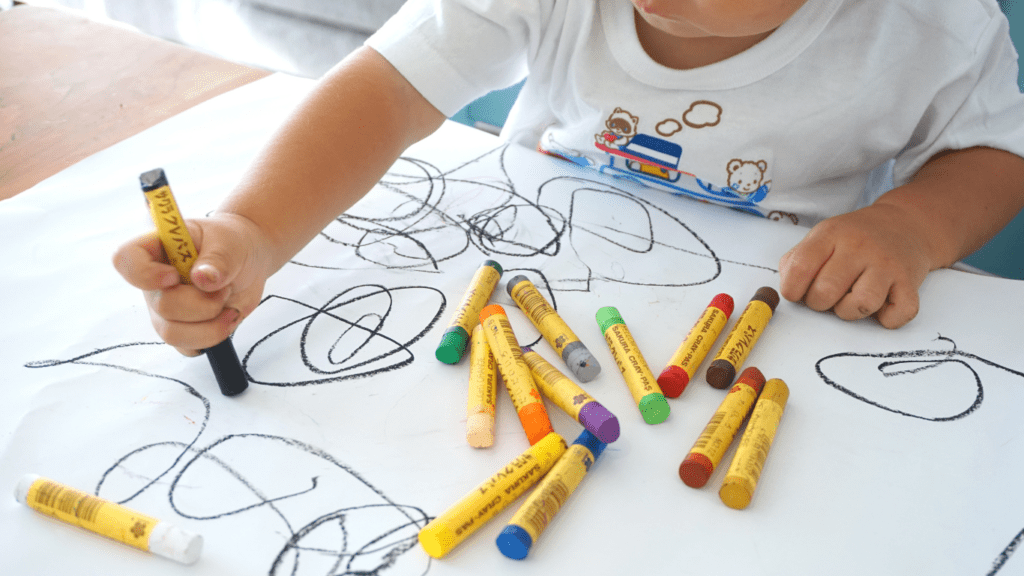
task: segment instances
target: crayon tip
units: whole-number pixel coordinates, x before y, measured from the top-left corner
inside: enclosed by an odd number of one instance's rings
[[[436,358],[442,362],[448,364],[454,364],[458,363],[464,354],[469,340],[469,335],[465,330],[458,326],[447,330],[442,336],[442,338],[435,352]]]
[[[709,366],[706,372],[706,379],[709,384],[716,388],[725,389],[731,386],[736,375],[736,369],[728,360],[722,359],[715,359]]]
[[[230,338],[228,338],[213,347],[203,350],[207,357],[216,380],[223,395],[228,396],[236,396],[246,390],[248,386],[248,381],[245,371],[241,365],[236,351]]]
[[[579,416],[579,420],[586,430],[590,431],[597,439],[606,444],[613,442],[620,436],[620,425],[616,417],[596,400],[585,405],[580,409]]]
[[[688,486],[694,488],[701,488],[707,483],[714,469],[714,465],[708,457],[700,453],[690,452],[680,465],[678,473],[682,481]]]
[[[532,538],[526,530],[519,526],[515,525],[508,525],[502,531],[497,538],[496,543],[500,551],[508,558],[519,560],[525,559],[532,545]]]
[[[564,359],[566,364],[580,382],[588,382],[596,378],[600,372],[601,368],[597,360],[587,348],[580,342],[574,342],[565,348],[563,352]]]
[[[156,168],[140,175],[140,182],[143,192],[148,192],[169,185],[165,172],[162,168]]]
[[[657,379],[657,383],[666,397],[673,398],[679,397],[685,389],[689,381],[689,374],[681,367],[674,365],[670,365],[663,370]]]
[[[670,411],[669,405],[663,394],[654,392],[646,395],[638,402],[638,407],[646,424],[658,424],[663,422],[668,418]]]

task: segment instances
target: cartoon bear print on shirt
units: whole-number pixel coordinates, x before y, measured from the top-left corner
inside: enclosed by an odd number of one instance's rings
[[[767,186],[772,181],[763,179],[768,166],[764,160],[752,161],[746,161],[738,159],[731,159],[727,165],[727,185],[741,197],[748,197],[763,186]]]
[[[607,129],[595,135],[595,139],[598,144],[602,144],[606,146],[625,146],[637,133],[637,127],[639,123],[639,118],[631,114],[627,111],[617,107],[604,123]]]

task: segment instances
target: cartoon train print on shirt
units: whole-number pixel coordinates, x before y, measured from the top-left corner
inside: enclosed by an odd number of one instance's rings
[[[667,191],[674,194],[687,196],[740,209],[761,216],[766,215],[757,206],[769,194],[771,181],[764,178],[767,170],[767,162],[760,160],[731,159],[726,166],[726,186],[722,187],[700,179],[694,174],[680,168],[683,152],[682,145],[653,135],[638,132],[639,118],[621,108],[616,108],[606,121],[606,130],[595,136],[595,147],[607,154],[607,162],[598,167],[600,172]],[[716,122],[701,126],[714,126]]]

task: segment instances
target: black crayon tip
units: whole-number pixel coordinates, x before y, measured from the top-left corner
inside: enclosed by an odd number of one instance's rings
[[[241,365],[231,339],[229,338],[216,345],[203,351],[207,357],[221,391],[226,396],[234,396],[243,392],[248,387],[248,381],[244,370]]]
[[[148,192],[169,185],[164,170],[161,168],[157,168],[139,175],[140,182],[143,192]]]

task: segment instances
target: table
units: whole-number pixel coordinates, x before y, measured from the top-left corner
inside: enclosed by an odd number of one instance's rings
[[[203,101],[269,74],[269,72],[230,62],[108,22],[98,22],[70,11],[30,6],[19,6],[0,13],[0,120],[0,200],[11,197],[80,160]]]

